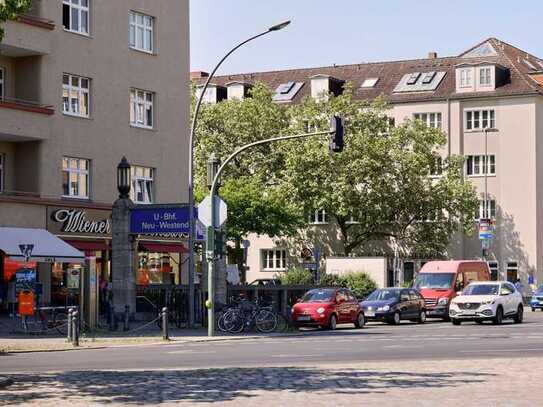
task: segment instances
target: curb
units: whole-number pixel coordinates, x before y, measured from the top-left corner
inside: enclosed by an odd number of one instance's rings
[[[0,377],[0,389],[3,389],[13,384],[14,383],[13,379],[10,378]]]

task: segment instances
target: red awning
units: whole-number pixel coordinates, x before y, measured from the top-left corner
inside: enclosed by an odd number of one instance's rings
[[[102,251],[111,250],[111,246],[107,242],[103,241],[95,240],[82,241],[76,240],[65,240],[65,242],[78,249],[82,251]]]
[[[183,244],[179,243],[170,243],[142,242],[140,241],[139,243],[141,247],[150,252],[163,253],[188,253],[187,248]]]

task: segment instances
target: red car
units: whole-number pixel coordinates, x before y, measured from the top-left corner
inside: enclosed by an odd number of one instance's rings
[[[352,323],[358,328],[362,328],[365,323],[365,319],[364,314],[356,298],[349,290],[342,288],[323,288],[311,290],[306,293],[298,303],[293,306],[292,311],[292,320],[296,327],[307,326],[321,327],[334,330],[338,324],[347,323]]]

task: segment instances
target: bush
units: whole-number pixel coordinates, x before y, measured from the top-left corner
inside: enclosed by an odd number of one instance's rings
[[[293,268],[282,274],[279,277],[281,284],[286,285],[310,285],[314,283],[314,279],[313,274],[310,270],[299,268]]]
[[[376,282],[365,272],[349,272],[343,275],[325,274],[321,276],[321,285],[325,286],[342,287],[346,287],[358,298],[363,298],[367,296],[377,288]]]

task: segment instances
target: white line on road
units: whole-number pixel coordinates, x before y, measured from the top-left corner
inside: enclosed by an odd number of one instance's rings
[[[481,353],[493,353],[512,352],[516,352],[537,351],[543,351],[543,348],[523,348],[521,349],[511,349],[491,350],[476,350],[460,351],[460,353],[468,353],[472,354]]]

